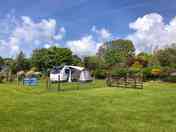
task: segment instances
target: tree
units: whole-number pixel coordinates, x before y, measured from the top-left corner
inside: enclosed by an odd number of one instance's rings
[[[55,66],[63,64],[72,64],[72,54],[71,50],[66,48],[51,47],[47,49],[45,48],[39,49],[35,49],[32,54],[32,57],[31,58],[33,66],[38,68],[39,71],[45,71],[50,68],[54,68],[52,67]]]
[[[97,56],[88,56],[90,57],[85,57],[84,60],[84,64],[86,68],[90,70],[94,77],[100,78],[104,78],[106,75],[106,67],[105,63],[102,59]]]
[[[138,64],[142,65],[142,67],[146,67],[150,64],[153,57],[152,54],[146,53],[144,52],[142,52],[138,54],[137,55],[133,60],[133,64],[136,63],[140,63]]]
[[[37,69],[41,71],[42,71],[44,67],[45,68],[48,68],[49,57],[48,56],[48,50],[44,48],[40,49],[35,49],[32,54],[31,60],[32,62],[32,66],[39,68]]]
[[[0,55],[0,65],[4,65],[4,60]]]
[[[30,60],[26,58],[24,53],[21,51],[16,57],[15,61],[14,61],[16,69],[16,72],[24,70],[29,70],[31,66],[30,61]]]
[[[168,66],[172,68],[176,68],[176,46],[174,43],[173,45],[167,48],[158,50],[154,55],[157,59],[158,60],[160,65],[164,67]]]
[[[103,57],[107,65],[112,66],[110,65],[114,65],[120,63],[127,63],[129,59],[135,55],[135,49],[133,44],[132,41],[128,40],[124,40],[120,39],[118,40],[114,40],[106,43],[101,47],[100,47],[98,55]]]
[[[72,63],[73,65],[82,66],[83,64],[82,59],[81,61],[81,57],[80,59],[77,55],[73,55],[72,59]]]

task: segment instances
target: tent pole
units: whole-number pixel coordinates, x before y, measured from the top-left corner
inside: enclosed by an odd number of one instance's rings
[[[71,77],[71,68],[69,71],[69,78],[68,82],[72,82]]]

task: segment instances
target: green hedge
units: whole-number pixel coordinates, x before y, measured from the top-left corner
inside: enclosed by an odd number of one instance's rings
[[[176,83],[176,76],[167,76],[169,77],[164,77],[162,80],[166,82],[172,82]]]
[[[122,77],[127,75],[128,71],[126,68],[113,68],[111,72],[109,73],[113,76],[118,76]]]
[[[94,74],[97,79],[105,79],[106,77],[106,73],[107,73],[105,69],[96,69]]]

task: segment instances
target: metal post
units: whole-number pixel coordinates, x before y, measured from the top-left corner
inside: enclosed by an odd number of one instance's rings
[[[49,87],[49,80],[47,75],[46,80],[46,88],[48,91]]]
[[[58,81],[57,85],[58,83],[57,88],[59,92],[61,90],[60,85],[60,74],[58,77]]]

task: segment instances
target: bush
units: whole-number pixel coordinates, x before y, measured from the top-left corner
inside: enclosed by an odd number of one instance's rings
[[[135,75],[139,76],[142,74],[140,73],[142,73],[140,68],[131,68],[128,70],[128,74],[132,76],[137,76]]]
[[[123,77],[127,75],[128,71],[128,69],[126,68],[114,68],[113,70],[112,68],[111,75],[114,76],[118,76]]]
[[[143,68],[143,76],[144,80],[148,80],[152,79],[151,70],[153,69],[150,67],[146,67],[148,68]]]
[[[144,66],[141,64],[140,64],[137,60],[131,67],[135,69],[140,69]]]
[[[159,77],[161,74],[161,69],[159,68],[154,68],[151,70],[151,74],[156,77]]]
[[[176,76],[168,76],[164,78],[161,80],[168,82],[174,82],[175,84],[176,80]]]
[[[95,73],[94,74],[96,78],[101,79],[105,79],[106,77],[106,70],[104,69],[99,69],[95,70]]]
[[[5,76],[0,74],[0,83],[2,83],[5,77]]]

